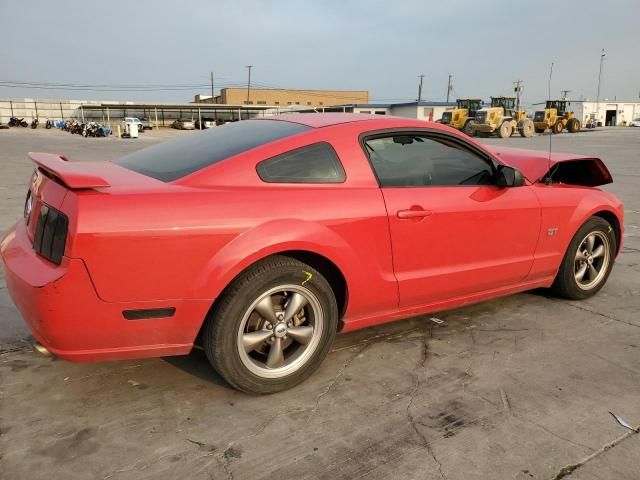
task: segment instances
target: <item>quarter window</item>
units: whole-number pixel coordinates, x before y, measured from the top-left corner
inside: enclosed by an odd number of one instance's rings
[[[321,142],[294,150],[277,156],[259,163],[257,167],[257,173],[262,180],[269,183],[341,183],[345,181],[345,172],[335,151],[328,143]]]
[[[445,139],[405,133],[400,133],[390,136],[373,138],[365,141],[365,146],[375,172],[382,187],[410,187],[476,185],[487,185],[494,184],[494,168],[490,162],[474,152],[455,142]]]

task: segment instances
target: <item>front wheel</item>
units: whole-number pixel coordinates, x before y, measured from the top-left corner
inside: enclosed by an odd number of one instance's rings
[[[568,120],[567,125],[567,130],[571,133],[576,133],[580,131],[581,127],[580,121],[576,118],[572,118]]]
[[[552,288],[559,296],[573,300],[585,299],[594,295],[603,287],[611,271],[617,247],[616,239],[612,226],[604,218],[594,216],[589,219],[578,231],[573,238],[566,252]]]
[[[510,138],[513,132],[513,128],[510,122],[506,121],[500,125],[500,126],[497,131],[499,137],[502,138]]]
[[[564,127],[564,126],[561,120],[558,120],[552,127],[552,133],[556,134],[560,134],[563,131]]]
[[[476,123],[472,120],[468,120],[464,125],[462,130],[466,135],[471,136],[475,136],[474,134],[474,130],[473,125]]]
[[[329,352],[337,331],[338,311],[334,294],[328,282],[318,271],[303,263],[289,257],[275,256],[253,266],[238,277],[227,289],[208,317],[204,329],[204,349],[211,364],[226,381],[237,389],[254,394],[273,393],[291,388],[309,377],[317,368]]]

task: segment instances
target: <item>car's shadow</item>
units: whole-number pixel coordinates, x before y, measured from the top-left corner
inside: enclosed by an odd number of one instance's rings
[[[204,352],[198,348],[194,348],[189,355],[170,357],[163,357],[163,360],[174,367],[188,374],[205,381],[228,389],[233,389],[214,369],[209,362]]]
[[[411,317],[399,322],[393,322],[364,329],[337,336],[332,352],[338,351],[390,338],[398,337],[414,331],[432,328],[434,324],[429,321],[430,316],[435,316],[448,320],[449,326],[456,325],[460,322],[455,320],[455,316],[473,317],[477,312],[493,309],[498,313],[502,307],[504,299],[496,299],[451,310]],[[163,361],[187,374],[215,385],[231,390],[236,390],[220,376],[211,365],[202,349],[196,346],[188,356],[163,357]],[[560,300],[548,289],[541,288],[530,290],[523,294],[504,297],[505,299],[522,298],[522,295],[531,294],[537,297],[553,300]]]

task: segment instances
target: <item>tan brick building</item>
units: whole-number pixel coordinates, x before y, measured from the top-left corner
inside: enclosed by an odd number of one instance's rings
[[[247,101],[247,88],[222,88],[220,95],[215,97],[215,103],[237,105],[265,105],[287,107],[327,106],[334,105],[368,103],[368,91],[314,90],[270,89],[251,88]],[[196,96],[196,102],[211,103],[211,97]]]

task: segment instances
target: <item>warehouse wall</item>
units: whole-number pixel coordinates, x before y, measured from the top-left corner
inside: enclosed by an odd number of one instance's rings
[[[12,115],[30,122],[37,116],[42,123],[48,119],[54,120],[59,119],[75,118],[79,113],[79,109],[80,105],[90,103],[79,101],[61,101],[29,99],[20,100],[0,100],[0,123],[7,123]]]
[[[250,92],[250,102],[254,105],[258,105],[301,106],[326,106],[346,104],[359,104],[368,103],[368,91],[341,91],[319,90],[298,90],[276,89],[256,89],[252,88]],[[240,105],[246,104],[247,98],[247,89],[243,88],[222,88],[220,98],[220,103]]]

